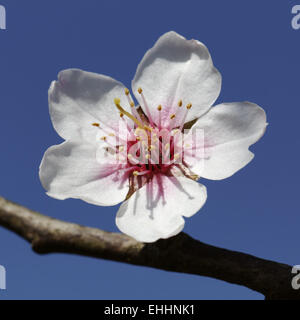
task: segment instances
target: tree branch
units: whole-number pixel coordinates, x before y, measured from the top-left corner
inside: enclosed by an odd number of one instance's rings
[[[292,289],[291,282],[293,275],[291,271],[292,267],[288,265],[266,260],[250,255],[215,247],[198,241],[183,233],[166,240],[162,240],[149,244],[140,243],[125,235],[107,232],[95,228],[91,228],[65,222],[45,216],[4,199],[0,196],[0,225],[16,233],[31,243],[33,250],[40,254],[59,252],[76,254],[144,266],[152,267],[164,270],[206,276],[241,285],[261,293],[268,299],[300,299],[300,291]]]

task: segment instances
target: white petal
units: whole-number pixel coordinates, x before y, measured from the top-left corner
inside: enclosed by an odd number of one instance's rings
[[[120,98],[124,108],[128,111],[130,109],[124,91],[124,86],[119,82],[109,77],[76,69],[70,69],[59,72],[58,81],[53,81],[49,90],[49,102],[50,114],[54,127],[61,137],[67,140],[81,138],[88,140],[94,139],[97,128],[91,125],[94,123],[99,123],[115,130],[118,126],[120,119],[119,112],[116,108],[114,102],[114,98]]]
[[[78,198],[90,203],[103,206],[117,204],[124,200],[128,192],[129,188],[127,181],[122,181],[122,171],[117,167],[111,158],[110,154],[98,152],[96,144],[84,144],[69,141],[56,146],[52,146],[46,151],[40,166],[40,179],[43,186],[47,191],[47,194],[52,197],[63,200],[67,198]]]
[[[214,67],[209,53],[206,47],[200,42],[196,40],[188,40],[174,32],[168,32],[159,38],[154,47],[146,53],[138,67],[134,78],[132,84],[133,91],[141,105],[144,107],[141,97],[137,92],[137,88],[141,87],[151,110],[151,114],[157,124],[159,111],[157,111],[157,105],[163,105],[163,111],[167,109],[167,114],[163,113],[165,118],[178,110],[177,102],[182,99],[184,105],[192,103],[193,107],[189,110],[187,121],[193,120],[206,112],[215,101],[219,94],[221,86],[221,77],[218,71]],[[186,108],[181,108],[182,111]]]
[[[227,178],[232,175],[250,162],[254,157],[253,153],[247,149],[263,136],[266,128],[266,115],[263,109],[257,105],[249,102],[238,102],[234,103],[221,104],[212,108],[208,113],[199,119],[194,125],[190,134],[197,129],[204,130],[204,142],[205,156],[203,160],[191,167],[192,171],[204,178],[216,180]]]
[[[184,228],[184,220],[182,216],[189,217],[196,213],[202,207],[206,200],[206,187],[185,177],[168,177],[161,175],[154,177],[152,181],[137,191],[125,202],[121,206],[117,214],[116,223],[119,229],[124,233],[142,242],[153,242],[161,238],[168,238],[177,234]],[[161,194],[159,185],[163,186],[163,195]]]

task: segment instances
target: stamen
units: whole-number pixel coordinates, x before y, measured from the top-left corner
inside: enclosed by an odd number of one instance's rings
[[[191,103],[190,103],[186,105],[186,109],[180,126],[180,131],[182,131],[183,127],[184,126],[187,115],[189,109],[191,109],[192,105]]]
[[[178,105],[180,107],[182,107],[182,100],[179,100]]]
[[[131,167],[123,169],[122,168],[123,172],[126,172],[137,169],[138,168],[140,167],[136,166],[132,166],[134,167]]]
[[[139,114],[138,113],[135,107],[135,103],[134,103],[130,94],[130,92],[126,87],[125,92],[125,93],[127,97],[128,102],[131,108],[131,112],[136,119],[142,123],[142,121]]]
[[[169,129],[172,130],[170,129],[174,128],[175,125],[174,124],[175,120],[174,120],[176,117],[175,113],[174,115],[173,113],[170,117],[171,122],[170,120],[169,125]]]
[[[104,136],[99,139],[105,141],[108,139],[106,138],[108,137]]]
[[[120,115],[122,118],[125,114],[128,117],[138,125],[138,127],[143,128],[143,124],[139,121],[132,115],[128,112],[123,109],[120,104],[120,99],[115,97],[114,102],[119,111],[121,112]]]
[[[150,124],[153,128],[154,124],[154,122],[153,122],[149,108],[144,96],[143,91],[141,88],[138,88],[138,92],[141,96],[143,101],[143,103],[145,107],[146,114],[149,120]]]
[[[161,112],[160,111],[162,110],[162,106],[160,104],[157,108],[157,109],[159,112],[159,123],[158,124],[160,130],[161,128]]]
[[[99,127],[100,127],[100,124],[98,123],[92,123],[92,126]]]
[[[147,171],[140,171],[142,172],[136,171],[134,171],[133,174],[135,176],[139,176],[147,174],[151,171],[149,170],[145,170]]]
[[[137,119],[131,114],[122,108],[120,104],[120,99],[115,97],[114,102],[116,106],[120,112],[120,116],[123,117],[125,115],[129,118],[134,122],[138,125],[137,126],[141,128],[142,129],[146,129],[150,131],[152,129],[147,126],[145,126]]]

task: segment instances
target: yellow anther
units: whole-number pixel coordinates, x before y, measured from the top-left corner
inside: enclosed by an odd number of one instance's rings
[[[174,119],[176,116],[177,115],[173,114],[170,116],[170,119]]]
[[[139,172],[137,171],[133,171],[133,175],[136,176],[140,175],[139,174]]]
[[[114,102],[116,106],[120,104],[121,100],[119,98],[116,98],[115,97]]]
[[[100,138],[101,140],[106,141],[107,137],[105,136],[104,136]]]
[[[129,95],[130,92],[128,88],[125,88],[125,95]]]
[[[182,105],[182,100],[179,100],[178,105],[180,108]]]
[[[146,159],[150,159],[150,155],[148,153],[145,157]]]
[[[174,158],[175,160],[179,158],[180,155],[177,153],[175,155],[174,153]]]
[[[185,144],[186,149],[187,148],[190,148],[192,146],[189,144]]]
[[[138,135],[136,138],[137,141],[140,141],[141,139]]]
[[[124,151],[124,146],[119,146],[118,151],[119,149],[119,153],[120,152]]]
[[[162,106],[160,104],[157,108],[158,111],[161,111],[162,110]]]
[[[192,105],[190,102],[186,107],[187,109],[191,109]]]
[[[140,95],[143,91],[142,88],[138,88],[138,92]]]
[[[135,105],[133,101],[131,101],[130,104],[131,107],[134,107]]]
[[[155,150],[156,149],[154,145],[150,145],[149,148],[150,152],[152,150]]]
[[[116,106],[120,112],[120,116],[123,117],[125,114],[128,117],[137,124],[137,126],[143,129],[146,129],[151,131],[152,129],[146,126],[145,126],[137,119],[131,114],[122,108],[120,104],[120,99],[115,97],[114,102]]]
[[[116,135],[113,133],[109,133],[109,136],[114,137]]]
[[[168,143],[164,146],[165,150],[168,150],[170,148],[170,144]]]
[[[96,127],[100,127],[100,124],[98,123],[93,123],[92,125]]]

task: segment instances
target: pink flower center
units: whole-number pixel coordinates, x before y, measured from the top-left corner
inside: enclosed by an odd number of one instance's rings
[[[176,108],[169,109],[167,119],[162,119],[163,108],[162,104],[157,107],[158,117],[154,120],[150,112],[150,110],[141,88],[137,89],[141,97],[144,113],[141,108],[136,108],[132,100],[128,89],[124,89],[127,97],[131,112],[126,111],[121,105],[120,99],[116,98],[114,101],[116,107],[120,113],[121,124],[127,128],[127,138],[117,133],[116,143],[110,143],[110,136],[115,136],[114,132],[101,138],[108,144],[108,148],[116,154],[121,162],[119,169],[123,171],[123,176],[122,180],[129,179],[135,190],[151,180],[155,174],[158,176],[161,174],[171,176],[173,168],[177,168],[182,174],[194,179],[198,178],[190,172],[184,159],[186,150],[183,145],[184,143],[182,133],[188,111],[192,106],[191,102],[182,109],[182,100],[178,102]],[[94,122],[93,126],[100,127],[100,124]],[[133,128],[129,124],[128,120],[133,122]],[[192,146],[189,146],[188,150],[193,150]]]

